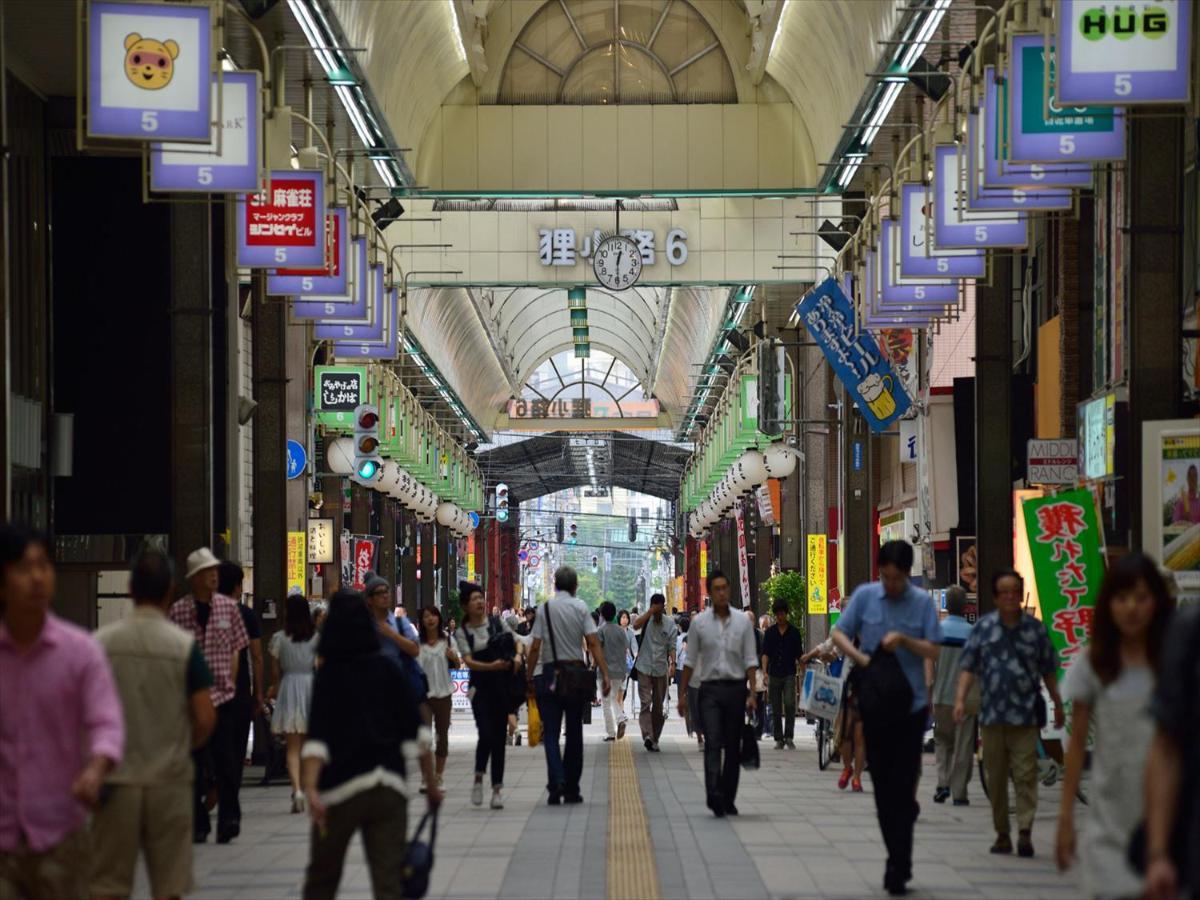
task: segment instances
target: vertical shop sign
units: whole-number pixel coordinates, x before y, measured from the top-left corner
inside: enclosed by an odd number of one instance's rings
[[[212,49],[212,8],[207,4],[191,4],[91,2],[87,10],[88,32],[87,134],[93,137],[142,140],[210,141],[213,113],[211,85],[215,73]]]
[[[212,127],[212,136],[207,144],[181,143],[159,143],[151,145],[150,166],[150,185],[152,190],[182,192],[257,192],[260,187],[261,131],[260,74],[256,72],[223,73],[220,84],[213,78],[212,89],[214,95],[220,90],[220,115],[220,123]]]
[[[748,607],[751,598],[744,516],[744,509],[742,504],[739,500],[735,505],[735,510],[737,549],[742,605]]]
[[[702,539],[699,543],[699,578],[703,581],[706,577],[708,573],[708,564],[707,541]]]
[[[475,582],[476,552],[476,540],[474,530],[467,536],[467,552],[466,556],[467,562],[467,581],[471,582]]]
[[[333,518],[313,518],[308,520],[308,538],[307,551],[308,561],[313,564],[330,564],[334,562],[333,545],[334,523]]]
[[[1047,115],[1044,85],[1047,52],[1042,36],[1037,34],[1013,35],[1011,42],[1011,74],[1008,158],[1021,162],[1056,161],[1095,161],[1123,159],[1125,154],[1125,123],[1123,111],[1104,107],[1077,106],[1063,107],[1056,104],[1056,69],[1053,47],[1049,53],[1050,104]]]
[[[329,265],[311,269],[294,269],[282,268],[268,275],[267,284],[268,295],[309,296],[350,301],[349,254],[348,214],[346,207],[335,207],[326,214],[326,254]]]
[[[1087,489],[1079,489],[1053,496],[1029,499],[1022,504],[1027,530],[1030,555],[1037,581],[1042,617],[1059,656],[1060,678],[1086,644],[1091,630],[1095,602],[1104,574],[1102,540],[1093,493]]]
[[[288,531],[287,536],[287,591],[288,595],[297,592],[307,596],[306,561],[306,554],[308,539],[307,531]]]
[[[366,578],[374,571],[375,543],[370,537],[358,536],[352,536],[352,542],[354,547],[352,580],[352,587],[356,590],[363,590]],[[420,565],[418,545],[417,565]]]
[[[324,174],[316,171],[279,170],[271,172],[266,191],[239,197],[237,204],[237,263],[242,266],[276,268],[284,265],[323,269],[327,266],[325,230]]]
[[[1190,10],[1194,0],[1127,0],[1111,4],[1093,0],[1062,0],[1058,10],[1058,44],[1062,49],[1059,93],[1062,102],[1131,105],[1141,103],[1185,103],[1189,101],[1190,41]]]
[[[828,611],[827,578],[827,538],[825,534],[809,534],[807,540],[807,576],[806,580],[807,594],[807,610],[810,615],[825,615]]]
[[[809,334],[819,345],[840,379],[846,386],[873,431],[881,431],[911,407],[911,400],[870,333],[856,329],[852,305],[834,278],[828,278],[805,297],[796,309]]]

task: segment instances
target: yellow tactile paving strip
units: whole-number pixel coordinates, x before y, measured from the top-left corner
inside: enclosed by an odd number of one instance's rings
[[[621,740],[610,744],[609,801],[607,868],[607,900],[659,900],[661,893],[657,871],[637,774],[629,741]]]

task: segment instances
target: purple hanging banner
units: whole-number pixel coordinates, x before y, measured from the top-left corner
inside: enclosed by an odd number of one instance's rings
[[[937,248],[967,247],[971,248],[1026,247],[1028,240],[1027,225],[1024,213],[995,211],[983,212],[966,210],[962,204],[966,193],[957,145],[937,145],[934,150],[935,169],[934,188],[934,237]]]
[[[212,46],[212,7],[207,4],[92,2],[87,9],[88,35],[86,135],[93,137],[137,140],[210,142],[213,120],[212,83],[216,74]],[[71,65],[69,60],[50,58],[55,55],[47,45],[30,47],[34,54],[44,56],[46,64],[60,68]]]
[[[350,243],[349,255],[350,261],[349,276],[350,297],[326,297],[294,299],[291,305],[293,319],[306,319],[331,320],[336,318],[337,322],[360,323],[367,322],[369,285],[365,276],[367,269],[367,238],[354,238]]]
[[[213,126],[211,139],[208,144],[180,143],[157,143],[150,146],[150,188],[155,191],[188,192],[257,192],[259,188],[262,131],[260,93],[261,75],[257,72],[224,72],[220,86],[221,96],[220,109],[222,118],[218,153],[217,128]],[[215,98],[219,85],[214,77],[211,89]]]
[[[1125,155],[1125,121],[1123,111],[1109,107],[1058,107],[1055,102],[1055,68],[1052,49],[1050,55],[1050,115],[1046,115],[1045,77],[1046,49],[1041,34],[1012,35],[1010,45],[1008,158],[1018,162],[1102,161],[1123,159]]]
[[[1058,91],[1061,102],[1127,106],[1146,103],[1188,103],[1190,98],[1190,14],[1194,0],[1125,0],[1110,5],[1092,0],[1061,0],[1057,12],[1058,19],[1057,44],[1061,49],[1061,71]]]
[[[326,215],[327,245],[330,267],[321,267],[313,269],[279,269],[268,275],[267,283],[268,294],[275,295],[311,296],[324,299],[341,298],[351,301],[348,273],[349,247],[348,216],[346,207],[335,207]]]

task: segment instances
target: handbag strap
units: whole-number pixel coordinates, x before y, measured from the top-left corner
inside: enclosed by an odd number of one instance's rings
[[[422,833],[427,823],[429,823],[431,828],[430,841],[431,846],[436,843],[438,819],[438,808],[427,811],[421,819],[413,833],[410,842],[415,843]]]
[[[556,645],[555,636],[552,620],[550,613],[552,600],[547,600],[544,606],[544,610],[546,618],[547,629],[549,633],[551,648],[554,658],[553,662],[556,666],[559,661]]]

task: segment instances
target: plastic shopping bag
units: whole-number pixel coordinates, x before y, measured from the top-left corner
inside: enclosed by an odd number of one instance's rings
[[[535,699],[531,698],[527,701],[528,715],[528,733],[527,738],[529,747],[535,747],[539,745],[542,739],[543,732],[543,728],[537,703]]]

